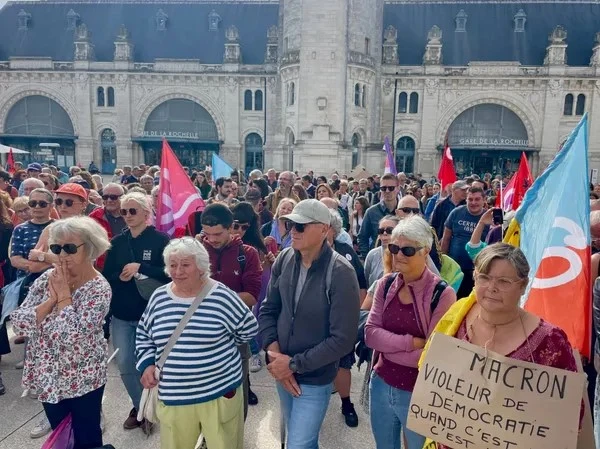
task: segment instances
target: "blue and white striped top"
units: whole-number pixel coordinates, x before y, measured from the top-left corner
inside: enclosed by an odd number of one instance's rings
[[[258,324],[250,309],[246,306],[236,293],[221,283],[217,282],[191,318],[169,355],[162,370],[162,377],[159,384],[159,400],[170,406],[203,403],[217,398],[238,387],[242,382],[242,368],[241,359],[237,346],[250,340],[257,334]],[[149,365],[155,365],[174,330],[195,298],[178,298],[173,292],[170,283],[157,289],[150,299],[137,328],[136,341],[137,368],[142,374]]]

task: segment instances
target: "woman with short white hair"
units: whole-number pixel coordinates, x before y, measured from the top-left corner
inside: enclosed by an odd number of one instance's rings
[[[209,449],[242,449],[244,424],[242,382],[243,378],[241,358],[237,346],[250,341],[257,334],[258,326],[252,313],[235,292],[224,285],[211,279],[209,256],[203,245],[192,237],[171,240],[164,251],[165,270],[172,279],[170,283],[156,290],[150,299],[137,329],[136,348],[138,370],[143,373],[142,382],[145,388],[159,387],[159,399],[157,415],[161,424],[161,449],[187,449],[195,447],[201,432]],[[154,374],[156,361],[160,359],[168,340],[192,303],[203,291],[207,293],[181,334],[161,368],[161,377],[157,383]]]
[[[70,414],[72,418],[75,447],[79,449],[102,447],[102,435],[100,427],[102,397],[107,377],[107,343],[104,338],[103,327],[104,319],[109,309],[111,289],[107,281],[94,267],[94,261],[110,247],[106,231],[90,217],[74,217],[53,222],[49,227],[49,250],[59,258],[58,263],[39,277],[33,284],[21,307],[11,314],[15,334],[30,338],[24,366],[22,385],[27,389],[40,391],[39,398],[53,430]]]
[[[387,247],[392,256],[392,273],[385,275],[377,285],[372,306],[365,328],[365,341],[368,347],[377,352],[377,356],[373,361],[373,371],[370,383],[370,403],[371,425],[378,449],[400,447],[401,428],[407,440],[406,449],[421,449],[425,439],[405,427],[412,393],[418,374],[417,362],[427,340],[439,320],[456,300],[455,292],[427,267],[427,259],[433,243],[430,226],[422,217],[414,215],[401,220],[393,229],[391,240]]]

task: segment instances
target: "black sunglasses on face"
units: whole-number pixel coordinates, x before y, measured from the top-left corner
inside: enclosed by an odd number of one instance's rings
[[[233,223],[234,230],[240,230],[246,231],[249,229],[250,225],[245,223],[243,224],[238,222],[234,222],[234,225]]]
[[[311,224],[315,224],[318,222],[300,223],[296,223],[286,219],[285,224],[286,229],[289,233],[293,228],[296,232],[300,233],[304,232],[307,225]]]
[[[40,208],[46,208],[50,203],[46,201],[41,200],[41,201],[34,200],[30,200],[28,203],[28,204],[31,208],[35,208],[39,205]]]
[[[394,228],[392,227],[388,227],[384,228],[379,228],[378,231],[378,235],[382,235],[384,234],[391,235],[393,231]]]
[[[58,255],[63,251],[67,254],[71,255],[77,253],[78,248],[84,245],[83,243],[78,245],[72,243],[68,243],[63,245],[62,246],[58,244],[53,244],[49,245],[49,249],[53,254]]]
[[[380,189],[383,192],[389,191],[390,192],[394,191],[397,188],[393,186],[381,186]]]
[[[129,214],[129,215],[133,216],[137,215],[137,209],[133,208],[128,208],[130,209],[120,209],[120,214],[123,216],[127,216],[128,212]]]
[[[405,247],[401,247],[395,244],[390,244],[389,243],[388,248],[391,254],[396,255],[401,251],[403,255],[407,257],[411,257],[415,255],[417,251],[418,251],[423,248],[421,247],[411,247],[409,246]]]
[[[67,206],[65,207],[72,207],[75,202],[73,199],[66,199],[64,200],[60,198],[56,198],[55,200],[55,204],[60,207],[61,205],[62,207],[63,203]]]
[[[105,201],[109,200],[109,199],[113,201],[117,201],[121,196],[122,195],[110,195],[106,194],[108,195],[102,195],[102,199]]]
[[[403,207],[397,209],[399,210],[406,214],[418,214],[420,213],[420,209],[418,208]]]

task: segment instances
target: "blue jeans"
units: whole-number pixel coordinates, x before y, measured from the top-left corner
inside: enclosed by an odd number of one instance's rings
[[[332,391],[333,384],[315,386],[311,385],[300,385],[301,394],[298,398],[294,397],[283,388],[279,382],[277,382],[277,390],[279,395],[282,417],[286,424],[287,432],[287,449],[318,449],[318,441],[320,429],[327,411]]]
[[[406,425],[411,397],[412,393],[388,385],[373,371],[370,383],[370,407],[371,425],[375,440],[377,449],[401,449],[401,430],[403,430],[405,435],[408,446],[402,449],[422,449],[426,438],[407,429]]]
[[[120,373],[122,381],[135,408],[139,410],[139,405],[143,389],[140,381],[141,375],[136,368],[136,357],[135,353],[136,343],[136,332],[138,321],[124,321],[113,317],[111,322],[112,330],[112,339],[114,348],[119,350],[116,356],[116,360]]]

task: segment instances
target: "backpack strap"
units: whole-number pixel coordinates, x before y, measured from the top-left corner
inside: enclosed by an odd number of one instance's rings
[[[326,287],[326,294],[327,300],[329,305],[331,305],[331,294],[332,274],[335,262],[337,260],[338,254],[336,251],[332,251],[332,255],[329,262],[327,269],[325,281]]]
[[[392,275],[387,278],[386,279],[384,289],[384,301],[385,299],[393,282],[395,281],[398,275],[398,272],[393,272]]]
[[[441,296],[445,290],[448,286],[448,285],[445,281],[441,280],[436,285],[433,293],[431,305],[431,312],[433,313],[435,310],[440,300]]]
[[[246,258],[244,250],[244,246],[243,244],[238,247],[239,249],[238,258],[237,258],[240,268],[240,274],[243,274],[245,269],[246,263]]]

